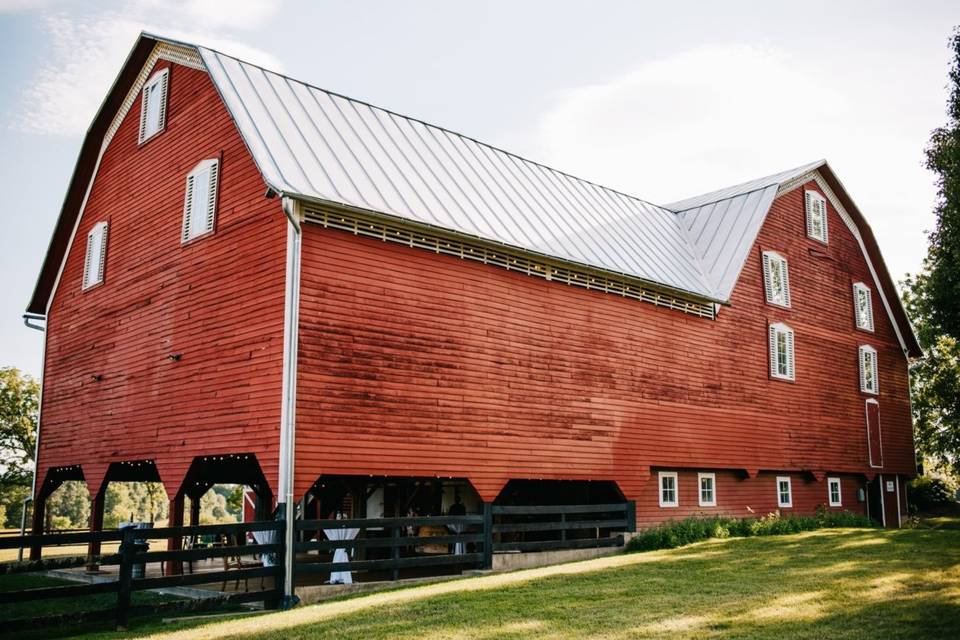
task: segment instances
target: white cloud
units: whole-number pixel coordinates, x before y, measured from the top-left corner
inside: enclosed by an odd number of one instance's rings
[[[49,4],[49,0],[0,0],[0,14],[5,13],[15,13],[31,11],[42,8]]]
[[[923,230],[933,225],[930,209],[934,194],[929,175],[921,167],[923,141],[942,113],[942,68],[918,72],[916,61],[871,59],[823,60],[756,46],[734,44],[705,46],[645,63],[610,81],[564,91],[540,119],[527,146],[532,156],[556,167],[657,203],[665,203],[772,173],[821,158],[828,159],[870,221],[894,276],[917,269],[926,246]]]
[[[139,0],[118,11],[105,11],[82,16],[67,12],[48,15],[43,18],[45,30],[50,40],[52,55],[29,86],[23,89],[21,107],[12,124],[17,129],[33,133],[72,136],[85,132],[140,32],[145,31],[207,46],[272,69],[283,70],[279,60],[266,52],[242,43],[230,36],[229,28],[254,28],[275,12],[279,2],[271,0],[257,0],[247,3],[193,0],[178,3],[155,0]]]

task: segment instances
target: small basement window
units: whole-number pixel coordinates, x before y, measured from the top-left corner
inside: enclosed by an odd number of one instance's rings
[[[790,327],[782,323],[769,324],[769,358],[770,374],[773,378],[791,381],[795,379],[794,360],[794,332]]]
[[[806,223],[807,233],[808,237],[824,243],[828,243],[827,214],[827,209],[826,200],[818,191],[808,190],[805,193]]]
[[[699,495],[699,506],[704,507],[711,507],[716,506],[715,477],[715,473],[698,473]]]
[[[165,128],[169,69],[163,69],[152,76],[144,86],[142,92],[141,115],[139,141],[142,144]]]
[[[763,269],[766,297],[766,302],[784,307],[790,307],[790,294],[788,268],[787,260],[781,255],[772,251],[766,251],[762,253],[763,263]]]
[[[872,307],[871,289],[861,281],[853,285],[856,327],[868,331],[874,331],[874,325]]]
[[[842,506],[841,482],[839,478],[828,478],[828,492],[829,506],[834,507],[838,507]]]
[[[863,393],[878,394],[878,376],[877,353],[875,349],[868,345],[861,345],[859,350],[860,388]]]
[[[211,158],[200,163],[187,175],[182,232],[182,242],[186,242],[209,233],[213,232],[216,211],[219,161]]]
[[[104,279],[104,273],[108,231],[108,225],[106,221],[96,223],[88,233],[84,267],[82,289],[87,289],[102,283]]]
[[[659,503],[660,507],[676,507],[679,505],[678,498],[678,476],[676,472],[659,472],[659,484],[660,490]]]
[[[778,507],[792,507],[792,493],[791,478],[788,476],[777,476],[777,483]]]

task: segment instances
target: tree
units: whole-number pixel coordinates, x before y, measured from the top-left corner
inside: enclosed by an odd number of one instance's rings
[[[928,253],[921,273],[902,282],[903,300],[925,354],[924,358],[911,364],[911,388],[917,451],[923,458],[948,471],[960,474],[960,323],[960,28],[956,28],[949,41],[953,56],[949,72],[950,92],[947,107],[947,123],[933,131],[926,152],[926,167],[935,173],[938,192],[935,230],[929,234]]]
[[[34,379],[12,367],[0,368],[0,508],[5,514],[0,520],[0,527],[19,527],[23,501],[31,492],[35,438],[38,418],[39,396],[39,385]]]
[[[0,368],[0,489],[6,490],[8,486],[28,486],[32,483],[33,461],[39,406],[39,385],[31,376],[24,374],[14,367]]]
[[[950,94],[947,107],[947,121],[945,125],[933,131],[926,152],[926,167],[937,175],[938,201],[935,211],[936,217],[936,228],[930,235],[927,264],[928,272],[924,295],[929,299],[927,320],[935,332],[960,340],[960,27],[954,31],[950,41],[953,57],[949,75]]]

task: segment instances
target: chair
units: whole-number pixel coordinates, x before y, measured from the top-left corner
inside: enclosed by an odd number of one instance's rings
[[[261,562],[251,562],[243,560],[243,556],[239,554],[223,557],[223,565],[224,571],[236,570],[261,567]],[[235,581],[234,590],[238,590],[241,578],[245,584],[244,592],[249,592],[249,578],[238,576]],[[231,537],[227,541],[227,545],[231,547],[236,547],[236,540]],[[229,578],[225,577],[221,590],[225,592]],[[264,576],[260,577],[260,589],[264,590]]]

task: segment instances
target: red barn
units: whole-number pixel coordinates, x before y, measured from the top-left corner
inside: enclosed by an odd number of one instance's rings
[[[196,498],[217,482],[250,486],[262,518],[278,503],[299,503],[306,514],[348,511],[359,517],[444,512],[459,499],[469,511],[482,503],[545,504],[634,500],[640,526],[692,514],[811,513],[819,506],[865,513],[896,527],[906,509],[903,482],[915,474],[907,364],[921,352],[867,222],[829,166],[822,161],[662,207],[588,182],[456,133],[311,86],[202,47],[143,34],[139,39],[88,132],[27,313],[47,320],[34,527],[42,526],[45,499],[65,479],[84,479],[95,501],[94,528],[108,481],[160,480],[170,496],[174,523],[183,517],[184,497]]]

